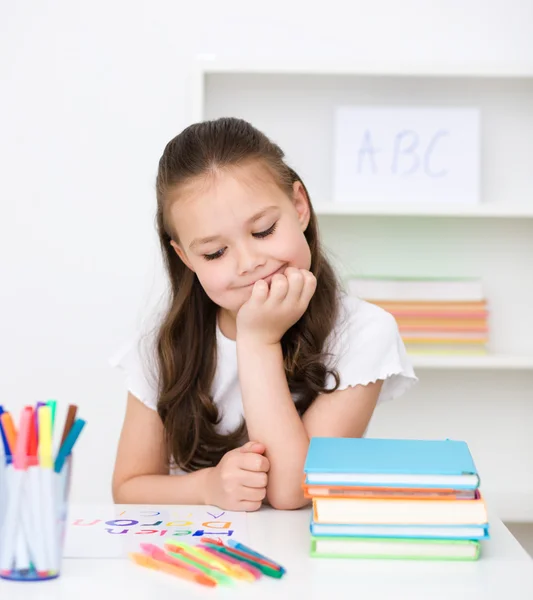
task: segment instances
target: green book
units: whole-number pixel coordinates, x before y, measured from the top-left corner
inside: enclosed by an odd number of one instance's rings
[[[476,560],[480,557],[480,542],[472,540],[437,539],[393,538],[380,538],[311,536],[311,557],[336,558],[392,559],[425,560],[455,560],[459,561]]]

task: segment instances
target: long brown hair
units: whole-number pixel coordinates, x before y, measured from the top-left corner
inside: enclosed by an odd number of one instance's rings
[[[216,324],[218,306],[207,296],[196,276],[182,261],[171,246],[171,240],[179,243],[169,221],[169,191],[174,194],[191,181],[223,168],[259,160],[268,168],[288,197],[292,197],[293,183],[301,180],[295,172],[285,164],[282,150],[248,122],[233,117],[192,124],[168,143],[160,160],[156,184],[157,198],[157,226],[166,269],[170,283],[169,306],[161,322],[156,338],[159,395],[158,412],[164,425],[168,454],[178,467],[190,471],[217,464],[225,453],[241,444],[246,432],[244,420],[236,430],[224,436],[216,430],[221,417],[210,395],[217,361]],[[301,416],[319,394],[334,391],[339,385],[338,373],[325,367],[325,343],[334,326],[337,316],[338,281],[321,248],[315,213],[310,205],[310,219],[305,234],[311,252],[311,269],[317,280],[317,288],[307,310],[300,320],[286,332],[281,341],[288,386],[295,399],[298,412]],[[325,387],[328,374],[332,374],[336,382],[332,390]]]

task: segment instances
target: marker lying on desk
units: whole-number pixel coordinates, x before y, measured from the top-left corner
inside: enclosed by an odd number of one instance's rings
[[[286,572],[285,568],[269,558],[260,554],[241,543],[238,542],[230,538],[227,542],[228,546],[235,549],[243,552],[260,559],[272,565],[277,568],[284,573]]]
[[[205,537],[201,537],[201,541],[215,549],[221,549],[230,552],[239,559],[247,558],[258,563],[258,569],[260,565],[279,571],[282,575],[286,573],[285,568],[268,558],[263,556],[256,552],[237,542],[233,542],[230,548],[228,539],[228,547],[220,541]],[[250,564],[254,564],[252,561]]]
[[[171,552],[190,557],[192,559],[197,561],[200,566],[204,566],[210,569],[214,569],[228,576],[248,581],[254,581],[256,578],[252,573],[243,569],[241,565],[237,565],[231,564],[219,555],[206,552],[204,548],[173,540],[165,543],[165,548]]]
[[[205,552],[216,558],[220,562],[225,563],[232,569],[231,574],[238,578],[250,581],[259,579],[262,575],[261,571],[250,564],[240,561],[233,557],[223,556],[207,544],[204,545],[196,546],[201,548]],[[248,573],[244,575],[243,571]]]
[[[248,563],[260,570],[264,574],[271,577],[280,579],[283,576],[284,572],[266,563],[266,561],[226,546],[220,543],[215,543],[208,541],[204,542],[216,551],[224,555],[229,556]]]
[[[177,546],[172,543],[165,544],[165,548],[171,557],[175,558],[176,560],[181,561],[186,565],[198,569],[203,573],[211,577],[221,584],[232,585],[234,582],[232,578],[213,565],[204,560],[198,558],[181,547]]]
[[[214,579],[202,573],[193,573],[192,571],[169,564],[165,562],[158,561],[146,555],[139,553],[130,553],[129,556],[135,563],[141,566],[155,570],[161,571],[208,587],[214,587],[218,584]]]

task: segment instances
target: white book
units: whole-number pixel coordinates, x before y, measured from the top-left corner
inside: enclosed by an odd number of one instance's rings
[[[453,302],[484,301],[482,281],[478,279],[425,279],[407,278],[403,279],[364,277],[352,277],[347,280],[348,289],[351,294],[367,300],[376,301],[448,301]]]

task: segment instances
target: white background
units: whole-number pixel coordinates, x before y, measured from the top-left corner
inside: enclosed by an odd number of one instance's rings
[[[164,288],[154,227],[154,182],[158,160],[167,141],[188,124],[189,104],[187,70],[190,60],[199,53],[214,53],[222,57],[372,57],[384,63],[502,65],[533,62],[533,2],[522,0],[464,1],[332,1],[313,9],[308,1],[256,3],[240,1],[186,3],[174,1],[31,1],[0,4],[0,203],[0,361],[0,402],[17,411],[25,404],[49,398],[80,404],[80,415],[89,421],[76,453],[73,499],[78,502],[110,501],[110,480],[126,395],[121,374],[109,368],[107,358],[130,336]],[[529,475],[528,489],[533,496],[531,432],[533,413],[531,398],[531,375],[511,372],[504,377],[477,373],[423,374],[428,377],[443,377],[445,393],[437,399],[428,396],[429,385],[422,380],[417,390],[403,400],[378,409],[371,433],[402,437],[454,435],[469,440],[486,486],[509,493]],[[476,376],[493,386],[489,411],[483,397],[471,401],[478,388]],[[505,452],[511,447],[524,462],[508,465]],[[352,251],[346,231],[339,237],[346,252]]]

